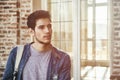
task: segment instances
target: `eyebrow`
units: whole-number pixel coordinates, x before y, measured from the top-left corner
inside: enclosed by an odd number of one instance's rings
[[[40,26],[46,26],[51,25],[51,23],[47,25],[37,25]]]

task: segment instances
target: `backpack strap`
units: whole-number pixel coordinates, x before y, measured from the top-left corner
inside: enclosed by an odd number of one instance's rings
[[[21,59],[24,48],[24,45],[18,45],[17,48],[16,61],[15,61],[14,74],[13,72],[14,76],[14,79],[12,80],[15,80],[15,76],[18,71],[18,67]]]

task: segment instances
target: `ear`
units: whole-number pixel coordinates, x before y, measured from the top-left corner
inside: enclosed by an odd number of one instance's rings
[[[34,36],[34,30],[30,28],[29,27],[28,32],[30,35],[30,36]]]
[[[34,30],[30,28],[28,30],[29,36],[30,34],[31,42],[35,41],[34,40]]]

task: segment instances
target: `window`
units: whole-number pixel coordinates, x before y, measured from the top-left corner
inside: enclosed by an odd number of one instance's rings
[[[81,22],[82,26],[81,24],[81,78],[87,80],[87,79],[90,80],[90,79],[95,80],[107,80],[108,77],[109,79],[109,59],[110,53],[108,53],[108,41],[109,43],[108,34],[108,29],[109,27],[107,26],[108,20],[107,21],[108,17],[107,14],[108,14],[107,0],[86,0],[88,1],[84,1],[84,4],[81,0],[81,5],[85,5],[81,7],[85,7],[84,10],[85,11],[81,10],[81,16],[86,15],[85,17],[82,17]],[[101,75],[98,74],[101,73]],[[106,76],[107,74],[107,78]]]

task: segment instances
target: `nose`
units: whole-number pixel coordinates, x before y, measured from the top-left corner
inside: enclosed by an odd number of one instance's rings
[[[46,32],[50,32],[50,29],[46,26],[44,31]]]

